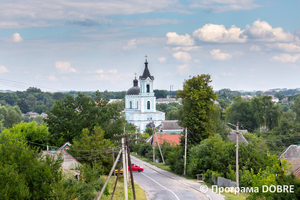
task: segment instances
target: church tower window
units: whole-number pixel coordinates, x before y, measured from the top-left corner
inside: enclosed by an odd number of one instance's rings
[[[150,85],[148,84],[146,85],[147,93],[150,93]]]
[[[150,101],[147,101],[147,109],[150,110]]]
[[[132,101],[130,101],[130,109],[132,109]]]

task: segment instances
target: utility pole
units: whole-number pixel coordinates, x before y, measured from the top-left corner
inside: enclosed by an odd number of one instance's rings
[[[124,129],[124,134],[122,135],[114,135],[114,137],[122,137],[122,141],[123,159],[123,170],[124,180],[124,184],[125,200],[128,200],[127,182],[129,176],[128,173],[128,168],[129,166],[131,182],[133,194],[133,199],[135,200],[136,198],[135,194],[134,181],[132,171],[132,169],[130,155],[129,143],[128,136],[133,135],[137,135],[135,134],[127,134],[125,131],[125,126]],[[128,163],[126,166],[126,161],[128,161]],[[125,156],[126,155],[129,157],[125,158]],[[132,140],[130,141],[134,141],[136,140]],[[118,143],[120,142],[115,142]]]
[[[152,121],[152,128],[153,134],[152,132],[153,144],[153,163],[155,163],[155,144],[154,131],[154,124]]]
[[[184,162],[184,175],[186,175],[186,164],[187,150],[187,128],[185,128],[185,147]]]
[[[123,165],[123,170],[124,182],[124,186],[125,200],[128,200],[127,181],[127,170],[129,169],[126,169],[126,157],[125,140],[126,139],[122,138],[122,149]]]
[[[116,160],[113,165],[113,167],[112,167],[110,172],[105,182],[105,183],[102,188],[100,192],[99,191],[94,199],[95,200],[100,200],[100,199],[103,194],[109,180],[112,174],[115,169],[117,163],[120,157],[122,150],[120,150]],[[127,200],[129,198],[125,199]],[[125,180],[124,183],[125,185]]]
[[[239,144],[238,140],[239,136],[239,131],[238,133],[239,129],[239,123],[237,123],[236,128],[236,187],[239,188],[239,172],[238,157],[238,144]],[[238,190],[237,193],[238,195]]]
[[[114,162],[114,148],[112,148],[112,152],[113,164]],[[114,172],[114,178],[115,176],[115,170]]]
[[[153,134],[155,134],[157,142],[161,156],[164,164],[165,164],[164,159],[160,146],[157,135],[156,136],[156,132]]]

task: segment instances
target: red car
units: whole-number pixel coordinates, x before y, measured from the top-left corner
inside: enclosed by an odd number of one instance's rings
[[[138,164],[132,163],[131,164],[132,171],[136,171],[140,172],[144,171],[143,167],[136,165]],[[129,166],[128,165],[128,170],[130,170]]]

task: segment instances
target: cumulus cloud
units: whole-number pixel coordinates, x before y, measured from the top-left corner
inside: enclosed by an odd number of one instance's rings
[[[108,70],[109,73],[117,73],[117,69],[111,69],[113,70]]]
[[[176,47],[172,48],[172,50],[177,51],[196,51],[200,49],[202,47],[198,46],[193,46],[191,47]]]
[[[259,46],[255,45],[254,45],[250,47],[250,51],[260,51],[261,50]]]
[[[183,35],[178,35],[177,33],[173,32],[169,32],[166,34],[167,38],[167,42],[165,42],[169,45],[184,46],[192,46],[194,45],[194,41],[191,37],[191,36],[187,34]]]
[[[294,40],[295,38],[296,37],[292,34],[288,32],[284,32],[282,28],[281,27],[275,28],[274,28],[265,21],[260,21],[260,19],[259,19],[254,22],[253,21],[253,26],[247,25],[246,28],[241,35],[241,37],[245,37],[245,36],[249,39],[260,41],[277,42],[290,42]]]
[[[278,56],[274,56],[269,60],[272,61],[276,61],[280,62],[287,63],[289,62],[294,63],[300,58],[300,54],[297,54],[293,56],[289,54],[281,54]]]
[[[14,33],[11,38],[11,41],[17,43],[22,42],[20,41],[24,41],[23,40],[19,33]]]
[[[105,72],[101,69],[97,70],[95,70],[97,71],[95,72],[100,74]]]
[[[188,62],[191,58],[191,56],[186,52],[178,51],[180,52],[173,53],[173,57],[183,62]]]
[[[184,74],[188,72],[189,72],[189,65],[187,64],[183,64],[185,65],[181,65],[177,67],[177,69],[180,74]]]
[[[300,52],[300,46],[295,45],[297,44],[291,43],[276,43],[274,44],[267,44],[264,46],[269,47],[267,48],[274,50],[272,49],[279,50],[287,52]]]
[[[228,29],[226,29],[224,25],[208,24],[206,24],[201,28],[193,32],[193,37],[197,38],[198,40],[208,42],[227,43],[242,43],[246,41],[246,37],[245,36],[241,36],[242,32],[242,30],[233,25]]]
[[[126,46],[123,46],[123,50],[131,50],[136,49],[136,39],[133,39],[129,41]]]
[[[161,63],[165,63],[166,62],[166,58],[165,57],[162,57],[158,58],[158,61]]]
[[[60,73],[64,73],[77,72],[77,70],[71,67],[70,66],[70,62],[57,62],[55,63],[55,67],[59,72]]]
[[[221,53],[221,50],[219,49],[212,49],[214,50],[210,51],[210,53],[213,59],[218,60],[230,60],[232,57],[232,55],[225,53]]]
[[[51,81],[58,81],[58,80],[54,75],[50,75],[49,77],[48,75],[48,79]]]
[[[68,21],[67,20],[66,25],[70,25],[85,26],[99,26],[100,24],[99,22],[88,19],[83,20],[85,21]]]
[[[2,65],[0,67],[0,74],[9,72],[9,70],[5,67]]]

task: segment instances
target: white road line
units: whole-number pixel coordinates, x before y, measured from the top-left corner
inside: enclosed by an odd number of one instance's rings
[[[145,176],[159,185],[165,189],[168,190],[173,194],[174,194],[174,196],[178,199],[176,200],[180,200],[178,197],[172,190],[168,189],[153,179],[148,176],[142,172],[141,174]]]

